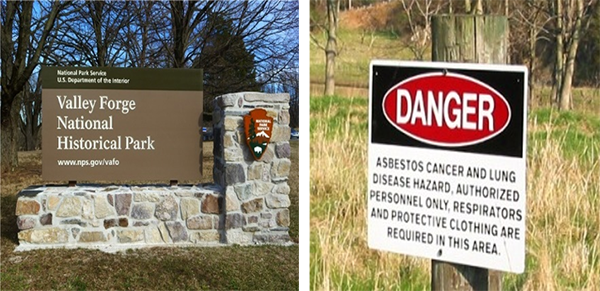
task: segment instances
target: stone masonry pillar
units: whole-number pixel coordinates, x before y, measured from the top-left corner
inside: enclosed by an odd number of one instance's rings
[[[291,150],[289,142],[291,130],[289,126],[289,94],[271,94],[252,92],[242,92],[223,95],[216,98],[213,117],[214,151],[214,164],[213,173],[214,181],[224,189],[221,199],[221,215],[220,220],[221,242],[231,244],[257,244],[270,243],[279,244],[291,242],[288,232],[290,223],[289,209],[290,204],[288,178],[291,166],[290,155]],[[265,152],[260,160],[255,161],[245,141],[243,117],[256,108],[263,108],[273,120],[272,136]]]

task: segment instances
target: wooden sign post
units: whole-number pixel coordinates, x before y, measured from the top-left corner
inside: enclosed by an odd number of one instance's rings
[[[509,35],[508,22],[506,16],[474,15],[434,15],[432,19],[432,61],[507,64],[509,59],[507,51],[509,43]],[[441,290],[445,291],[456,290],[484,290],[497,291],[502,290],[502,276],[501,272],[475,267],[432,260],[431,277],[431,290]]]

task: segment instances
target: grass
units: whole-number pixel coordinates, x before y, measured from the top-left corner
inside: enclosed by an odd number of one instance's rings
[[[367,142],[369,63],[373,59],[414,60],[414,56],[398,37],[390,33],[381,32],[369,33],[341,22],[338,35],[338,43],[341,50],[336,60],[336,96],[322,97],[325,71],[325,53],[312,42],[310,48],[311,79],[310,120],[311,137],[310,196],[311,230],[310,243],[310,287],[315,290],[377,289],[394,290],[430,290],[430,260],[368,249],[366,236]],[[524,274],[504,274],[503,290],[600,290],[600,90],[596,88],[573,88],[573,110],[560,112],[551,109],[550,87],[538,85],[529,103],[528,140],[526,267]],[[323,42],[325,35],[316,33],[315,37]],[[353,14],[352,21],[360,18]],[[431,54],[427,50],[425,59]]]
[[[305,237],[303,254],[304,260],[303,270],[304,282],[304,290],[313,290],[313,260],[315,249],[314,237],[312,231],[313,227],[312,204],[312,184],[311,167],[313,163],[313,154],[311,141],[312,139],[312,133],[314,130],[315,121],[312,117],[313,110],[309,102],[304,104],[304,132],[305,136],[304,153],[304,190],[304,228],[306,236]]]
[[[358,29],[348,29],[340,26],[338,35],[341,51],[336,59],[335,72],[336,87],[335,91],[338,96],[356,97],[361,96],[368,96],[369,76],[369,65],[371,60],[376,59],[405,60],[414,60],[415,56],[399,37],[388,32],[375,32],[366,34]],[[325,52],[311,41],[310,50],[310,77],[311,85],[310,92],[313,97],[323,94],[325,75]],[[600,115],[600,88],[575,87],[572,94],[574,110],[587,114]],[[537,85],[535,89],[535,98],[530,103],[531,108],[540,108],[549,107],[552,103],[548,96],[550,96],[551,87]],[[325,40],[325,33],[316,33],[316,38],[323,44]],[[430,48],[425,53],[425,61],[430,60]]]
[[[591,114],[578,112],[557,112],[550,109],[537,109],[529,113],[527,196],[526,270],[523,274],[504,274],[503,289],[510,290],[598,290],[600,280],[600,117]],[[315,290],[377,289],[396,290],[428,290],[430,282],[430,260],[368,249],[366,232],[367,146],[366,116],[368,108],[367,97],[327,97],[311,96],[311,166],[310,170],[311,188],[310,287]],[[591,108],[592,113],[599,108]]]
[[[304,213],[304,228],[309,232],[306,232],[306,239],[304,243],[304,264],[303,268],[304,284],[304,290],[312,290],[313,286],[313,274],[315,274],[313,267],[313,259],[316,248],[315,250],[314,236],[310,230],[313,228],[313,218],[311,210],[312,196],[310,195],[312,183],[311,173],[309,168],[307,168],[304,184],[304,200],[305,204]],[[304,148],[305,165],[312,165],[312,156],[313,156],[310,143]]]
[[[310,128],[311,132],[316,131],[321,122],[325,122],[331,130],[327,132],[327,137],[339,134],[343,126],[353,124],[352,128],[347,130],[354,134],[361,132],[366,132],[367,128],[368,114],[366,109],[368,106],[368,100],[364,98],[348,98],[336,96],[326,98],[317,98],[311,99],[310,107],[311,113]]]
[[[297,139],[295,140],[290,140],[291,152],[291,160],[292,166],[290,170],[290,174],[288,180],[288,184],[290,187],[290,198],[291,204],[289,208],[290,216],[290,226],[289,232],[290,236],[295,243],[299,243],[299,222],[300,218],[299,213],[299,140]],[[297,247],[294,255],[298,257],[298,250]],[[296,276],[298,276],[298,272],[296,272]],[[296,260],[296,266],[298,263]]]
[[[70,290],[144,289],[153,290],[181,290],[185,289],[204,290],[260,289],[265,290],[298,290],[299,266],[298,246],[285,247],[279,246],[199,248],[152,248],[109,254],[98,251],[81,249],[67,250],[43,250],[15,253],[14,250],[18,243],[15,210],[17,192],[30,185],[41,183],[41,161],[39,152],[19,152],[20,166],[16,171],[2,175],[1,196],[1,228],[0,249],[2,253],[0,272],[0,290],[47,290],[51,289]],[[291,189],[290,198],[291,202],[290,213],[291,220],[290,235],[294,241],[298,243],[298,141],[290,141],[292,152],[292,167],[288,183]],[[211,182],[212,163],[212,143],[206,143],[204,150],[205,157],[203,182]]]
[[[7,271],[2,272],[2,290],[45,289],[86,290],[128,289],[177,290],[189,289],[200,290],[211,289],[262,289],[281,290],[298,289],[297,264],[290,263],[290,252],[297,251],[296,247],[288,249],[282,247],[262,246],[253,248],[241,247],[213,248],[184,248],[180,249],[158,248],[112,255],[90,250],[51,250],[20,253],[13,257],[20,257],[22,261],[16,264],[8,262]]]
[[[598,157],[598,146],[592,146],[600,140],[600,119],[596,116],[573,111],[559,112],[555,110],[547,108],[543,108],[534,111],[530,117],[531,123],[531,127],[529,131],[530,137],[533,142],[552,140],[559,141],[564,145],[561,149],[565,158],[569,159],[576,158],[581,162],[587,165],[592,164],[597,161],[593,159]],[[530,155],[537,149],[534,147],[529,147]]]
[[[371,60],[379,58],[386,59],[413,60],[414,57],[410,50],[404,46],[400,40],[395,36],[389,33],[381,32],[377,32],[365,34],[359,31],[340,28],[338,35],[340,51],[336,60],[336,84],[354,87],[368,87],[369,64]],[[325,54],[323,50],[311,42],[310,49],[310,76],[311,83],[323,83],[325,72]],[[320,43],[325,43],[325,34],[321,33],[316,36]]]

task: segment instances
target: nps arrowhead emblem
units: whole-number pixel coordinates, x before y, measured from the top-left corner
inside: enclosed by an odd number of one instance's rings
[[[253,109],[248,115],[244,116],[244,130],[246,137],[246,142],[255,160],[260,160],[266,150],[270,140],[273,126],[273,118],[268,116],[266,110],[262,109]]]

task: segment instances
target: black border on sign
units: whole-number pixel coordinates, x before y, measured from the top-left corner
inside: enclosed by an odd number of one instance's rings
[[[489,69],[490,65],[480,65],[476,68],[465,68],[465,64],[456,68],[450,63],[423,63],[427,66],[420,66],[416,62],[392,64],[383,64],[372,61],[371,66],[371,120],[370,124],[371,136],[370,142],[375,143],[452,151],[524,158],[524,134],[526,87],[526,71],[513,70]],[[444,71],[456,73],[471,77],[489,85],[505,97],[511,110],[511,117],[508,125],[503,132],[492,138],[477,144],[458,147],[446,147],[433,145],[421,142],[407,135],[396,128],[385,118],[382,106],[383,98],[388,90],[404,80],[414,76],[426,73]],[[439,67],[430,67],[433,65],[439,65]],[[479,64],[468,64],[475,66]]]

